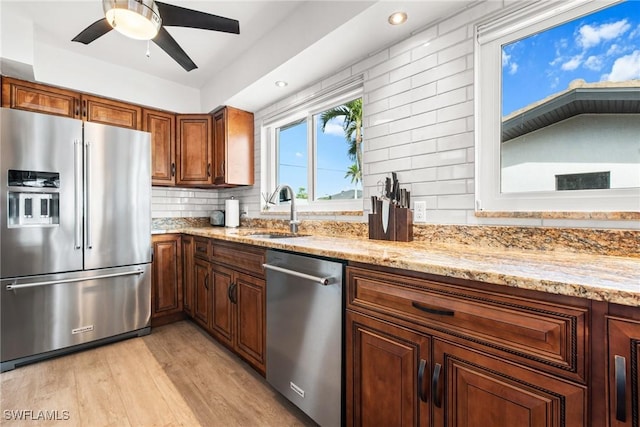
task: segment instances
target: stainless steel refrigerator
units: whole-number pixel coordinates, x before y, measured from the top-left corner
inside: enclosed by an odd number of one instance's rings
[[[150,171],[151,157],[150,138],[148,133],[60,117],[4,108],[0,112],[0,307],[0,351],[2,371],[40,359],[115,340],[149,333],[151,305],[151,190]]]

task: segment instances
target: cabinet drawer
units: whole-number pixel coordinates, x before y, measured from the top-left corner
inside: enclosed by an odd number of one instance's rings
[[[237,244],[219,241],[215,241],[213,248],[213,258],[214,262],[228,265],[236,269],[240,269],[257,276],[264,277],[264,270],[263,265],[265,261],[265,250],[260,248],[242,244]]]
[[[209,260],[212,257],[211,240],[207,238],[198,237],[194,237],[194,256],[198,258]]]
[[[403,320],[408,325],[414,324],[431,331],[439,331],[460,342],[480,344],[485,351],[493,351],[505,357],[578,380],[585,381],[585,321],[587,309],[510,296],[481,290],[410,277],[349,267],[347,271],[348,291],[348,308],[373,312]]]

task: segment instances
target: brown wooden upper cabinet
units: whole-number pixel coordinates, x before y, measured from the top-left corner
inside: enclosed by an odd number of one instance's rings
[[[176,115],[177,133],[176,141],[177,165],[177,170],[176,185],[193,186],[209,186],[213,183],[212,170],[213,157],[212,146],[212,136],[211,132],[212,124],[212,119],[211,115],[205,114],[197,115]]]
[[[2,107],[55,115],[73,118],[80,118],[81,114],[81,105],[80,94],[72,91],[16,79],[2,76]]]
[[[151,133],[152,161],[152,185],[174,186],[176,180],[175,123],[175,114],[155,110],[143,109],[143,121],[142,130],[146,131]]]
[[[2,76],[2,107],[63,116],[80,119],[87,121],[139,130],[142,129],[142,107],[126,103],[41,84],[11,78]]]
[[[254,184],[254,118],[252,113],[227,106],[215,112],[213,122],[214,161],[215,166],[213,172],[214,177],[213,182],[216,186],[227,187]]]
[[[138,130],[142,130],[142,108],[138,106],[122,102],[94,96],[82,94],[81,98],[82,104],[82,117],[84,121],[94,122]]]

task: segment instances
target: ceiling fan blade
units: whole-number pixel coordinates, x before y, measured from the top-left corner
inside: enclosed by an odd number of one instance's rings
[[[187,71],[190,71],[197,68],[196,64],[192,61],[182,48],[178,44],[175,40],[167,31],[164,27],[161,27],[159,33],[152,41],[161,48]]]
[[[102,36],[108,32],[113,29],[106,19],[107,18],[102,18],[92,24],[71,40],[73,41],[80,42],[86,45],[92,42],[98,38]]]
[[[230,33],[239,34],[239,21],[232,19],[185,8],[156,1],[155,3],[158,9],[162,22],[162,26],[174,26],[203,29]]]

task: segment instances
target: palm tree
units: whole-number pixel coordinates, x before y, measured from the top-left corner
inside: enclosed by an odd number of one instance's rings
[[[344,119],[343,126],[345,137],[349,145],[348,154],[350,159],[356,161],[355,165],[361,178],[362,162],[362,151],[361,147],[362,143],[362,98],[348,102],[340,106],[335,107],[322,113],[320,118],[322,126],[323,133],[327,124],[332,119],[341,117]]]
[[[358,184],[361,180],[362,179],[362,175],[361,171],[358,167],[358,165],[354,163],[354,164],[350,166],[347,170],[347,172],[344,177],[347,178],[347,177],[351,177],[351,183],[354,184],[354,199],[358,199],[357,194],[358,196],[357,190]]]

